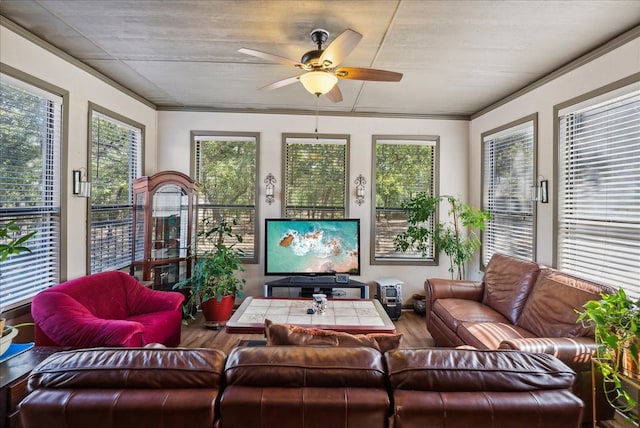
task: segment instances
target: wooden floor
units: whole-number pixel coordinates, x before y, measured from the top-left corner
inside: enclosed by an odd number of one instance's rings
[[[202,317],[201,313],[198,313],[195,321],[190,321],[189,325],[183,326],[181,342],[180,346],[191,348],[212,348],[221,350],[227,354],[242,341],[251,340],[259,340],[264,341],[264,334],[230,334],[225,332],[224,328],[210,328],[205,326]],[[426,329],[424,316],[419,315],[412,310],[404,310],[398,321],[394,321],[397,333],[403,333],[403,338],[401,344],[401,348],[409,349],[433,346],[433,340]]]

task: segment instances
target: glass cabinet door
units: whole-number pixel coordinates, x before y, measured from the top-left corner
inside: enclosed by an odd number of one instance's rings
[[[180,186],[173,184],[167,184],[159,187],[153,195],[153,201],[151,205],[151,260],[155,266],[152,273],[154,284],[160,288],[168,288],[185,277],[184,261],[178,259],[186,257],[188,245],[188,208],[189,196]],[[161,263],[164,259],[168,263]]]
[[[163,290],[172,290],[172,286],[177,282],[186,279],[191,273],[190,248],[193,241],[194,228],[192,226],[195,182],[185,174],[174,171],[163,171],[152,176],[142,177],[134,180],[134,245],[131,269],[131,273],[153,288]]]

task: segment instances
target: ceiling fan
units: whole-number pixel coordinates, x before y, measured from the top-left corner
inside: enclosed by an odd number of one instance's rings
[[[402,73],[369,68],[351,67],[338,67],[344,58],[348,56],[361,40],[363,35],[351,29],[346,29],[323,50],[322,45],[329,39],[329,31],[322,29],[315,29],[310,34],[311,40],[317,44],[317,49],[306,52],[298,62],[281,56],[242,47],[239,52],[253,56],[276,63],[293,66],[305,71],[305,73],[278,81],[259,89],[270,90],[280,88],[300,81],[309,92],[317,96],[326,94],[329,99],[334,102],[339,102],[343,100],[342,94],[337,83],[339,79],[345,79],[371,81],[389,81],[396,82],[402,80]]]

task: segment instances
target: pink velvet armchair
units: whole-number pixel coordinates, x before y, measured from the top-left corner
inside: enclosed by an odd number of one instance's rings
[[[63,346],[77,348],[108,346],[137,347],[152,343],[161,343],[167,346],[178,346],[180,342],[183,294],[175,292],[157,291],[146,288],[130,275],[116,271],[109,271],[87,276],[67,281],[41,292],[33,298],[31,310],[35,325],[35,344],[41,346]]]

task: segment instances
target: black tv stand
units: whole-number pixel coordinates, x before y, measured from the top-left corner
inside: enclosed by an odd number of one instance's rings
[[[264,293],[265,297],[273,297],[273,288],[300,288],[300,292],[302,296],[308,295],[309,298],[312,294],[322,292],[330,297],[330,292],[334,289],[339,289],[356,288],[360,289],[360,298],[365,299],[369,299],[369,285],[365,283],[360,282],[350,279],[348,283],[337,283],[334,276],[292,276],[268,282],[264,286]]]

